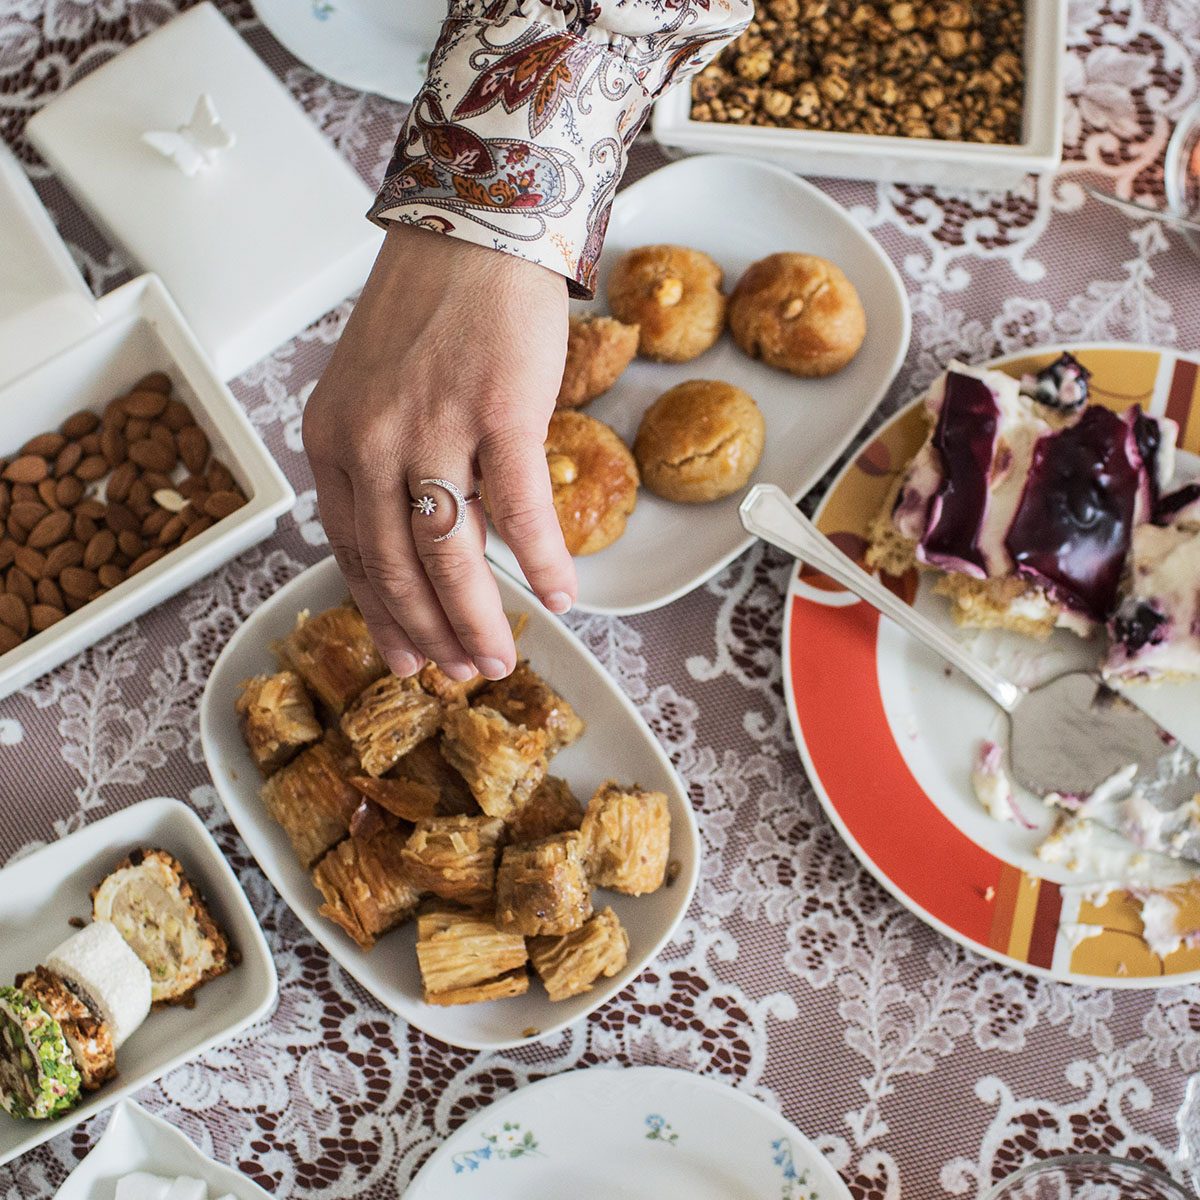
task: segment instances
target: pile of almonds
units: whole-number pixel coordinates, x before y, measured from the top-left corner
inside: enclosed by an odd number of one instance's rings
[[[693,80],[691,119],[723,123],[1009,144],[1022,140],[1024,0],[757,0],[756,16],[746,31]]]
[[[171,395],[172,383],[165,374],[153,373],[108,404],[101,415],[86,409],[71,416],[57,430],[33,437],[13,456],[0,460],[0,581],[0,653],[5,653],[126,580],[240,508],[247,501],[226,465],[210,455],[209,441],[186,404]]]

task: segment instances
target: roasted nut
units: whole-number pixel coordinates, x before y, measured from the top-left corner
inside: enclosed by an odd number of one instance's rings
[[[660,307],[672,307],[678,304],[682,298],[683,292],[683,281],[674,277],[668,277],[658,281],[653,290],[653,298]]]
[[[559,454],[553,454],[548,457],[547,462],[551,483],[562,486],[574,482],[578,476],[577,467],[573,460],[567,456]]]

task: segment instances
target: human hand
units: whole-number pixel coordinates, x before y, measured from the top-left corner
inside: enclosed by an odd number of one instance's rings
[[[305,407],[302,438],[313,469],[321,518],[337,561],[388,665],[398,676],[412,675],[429,657],[454,679],[505,677],[515,666],[516,650],[492,572],[483,558],[484,520],[480,503],[467,504],[466,521],[456,536],[438,543],[453,523],[454,503],[444,490],[420,484],[422,478],[446,478],[469,496],[481,477],[493,522],[518,559],[532,589],[551,612],[565,613],[576,597],[576,575],[555,514],[543,445],[564,365],[568,323],[567,291],[563,278],[536,264],[456,238],[408,226],[393,225],[330,363]],[[410,500],[428,493],[438,502],[433,517],[413,511]]]

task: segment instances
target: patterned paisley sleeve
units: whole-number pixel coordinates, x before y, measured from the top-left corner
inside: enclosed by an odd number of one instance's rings
[[[625,166],[627,152],[657,94],[698,69],[749,22],[753,0],[450,0],[449,13],[430,63],[428,78],[405,122],[371,216],[377,223],[404,222],[440,231],[531,260],[565,275],[574,296],[590,297],[613,196]]]

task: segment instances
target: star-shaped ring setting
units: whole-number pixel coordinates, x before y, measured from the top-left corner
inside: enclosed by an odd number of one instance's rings
[[[446,491],[454,501],[455,509],[455,520],[450,530],[440,536],[434,538],[434,542],[444,542],[455,536],[462,529],[466,516],[466,505],[481,498],[478,490],[468,497],[452,482],[439,478],[427,478],[420,481],[423,486],[436,486]],[[438,503],[431,495],[425,494],[411,501],[412,508],[423,516],[433,516],[438,508]]]
[[[413,501],[412,507],[422,515],[427,516],[434,515],[437,509],[437,503],[435,499],[427,494]]]

